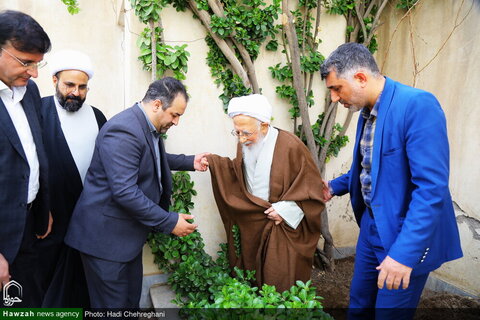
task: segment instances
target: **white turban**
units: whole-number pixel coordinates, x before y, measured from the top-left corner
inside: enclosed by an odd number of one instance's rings
[[[83,72],[87,74],[89,79],[93,78],[94,73],[92,64],[90,58],[85,54],[79,51],[71,50],[64,50],[54,53],[49,59],[50,72],[52,76],[56,74],[61,71],[68,70],[78,70]]]
[[[249,96],[236,97],[231,99],[228,107],[228,116],[231,118],[241,114],[249,116],[257,119],[262,122],[269,123],[272,115],[272,108],[266,97],[262,95],[258,94],[247,95]]]

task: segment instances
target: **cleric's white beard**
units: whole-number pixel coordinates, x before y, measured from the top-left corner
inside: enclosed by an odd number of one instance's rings
[[[256,143],[252,143],[249,145],[242,144],[242,147],[243,159],[246,166],[251,167],[251,166],[255,167],[259,156],[262,150],[264,144],[263,143],[265,137],[266,136],[262,135],[259,131],[258,136]]]

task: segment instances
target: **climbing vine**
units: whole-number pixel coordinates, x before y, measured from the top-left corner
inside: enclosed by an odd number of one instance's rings
[[[160,1],[156,0],[130,0],[133,9],[136,15],[142,23],[148,25],[139,36],[137,40],[137,45],[140,50],[140,54],[138,58],[142,63],[143,69],[151,72],[153,81],[163,76],[167,70],[171,70],[174,77],[180,80],[186,79],[186,73],[188,70],[188,58],[190,54],[186,49],[187,45],[177,46],[171,46],[166,44],[163,34],[160,15],[161,11],[169,2],[165,0]]]
[[[156,46],[156,55],[157,59],[156,70],[156,78],[160,78],[167,70],[171,70],[175,78],[179,80],[185,80],[188,69],[188,58],[191,54],[186,49],[187,45],[186,44],[179,46],[171,46],[160,42],[159,35],[161,31],[159,27],[155,27],[155,35],[157,39]],[[142,63],[144,70],[152,71],[152,40],[151,42],[152,30],[146,27],[137,40],[137,45],[140,50],[140,54],[138,58]]]

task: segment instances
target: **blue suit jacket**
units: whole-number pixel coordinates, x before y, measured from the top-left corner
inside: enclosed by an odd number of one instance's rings
[[[25,227],[27,211],[28,186],[30,170],[20,139],[3,101],[0,98],[0,228],[0,252],[8,262],[12,263],[18,252],[22,240]],[[31,129],[36,148],[40,169],[40,174],[39,178],[40,188],[34,202],[31,213],[35,215],[35,232],[42,235],[47,231],[48,221],[48,164],[43,144],[41,127],[39,121],[39,114],[41,106],[40,96],[37,87],[33,81],[28,81],[27,90],[21,102]]]
[[[171,175],[170,170],[193,170],[193,156],[166,154],[162,141],[160,139],[161,184],[163,189],[160,191],[153,141],[144,113],[136,105],[116,115],[103,126],[98,135],[91,164],[87,173],[83,190],[74,210],[65,240],[68,245],[84,253],[110,261],[127,262],[135,258],[141,251],[149,232],[156,226],[162,233],[171,233],[178,220],[178,214],[168,211],[172,189]]]
[[[399,262],[413,268],[417,274],[433,271],[444,262],[462,257],[458,229],[448,185],[449,177],[449,150],[445,116],[436,98],[430,93],[387,79],[381,96],[374,138],[372,162],[372,196],[371,205],[377,227],[383,246],[390,257]],[[359,145],[361,138],[365,120],[361,115],[358,121],[352,166],[349,172],[331,181],[331,187],[336,195],[342,195],[349,192],[355,216],[359,225],[365,209],[359,177],[362,169]]]

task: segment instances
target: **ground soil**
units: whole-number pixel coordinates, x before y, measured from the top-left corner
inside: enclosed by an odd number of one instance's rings
[[[480,299],[446,293],[439,293],[424,289],[415,318],[420,320],[435,319],[457,319],[461,320],[480,319]],[[328,272],[314,268],[312,275],[313,284],[317,289],[317,295],[323,297],[323,305],[325,309],[344,309],[348,307],[349,297],[349,287],[353,272],[354,257],[348,257],[335,261],[335,272]]]

